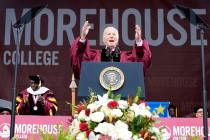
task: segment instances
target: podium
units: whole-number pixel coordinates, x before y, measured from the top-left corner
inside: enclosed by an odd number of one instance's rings
[[[102,77],[104,76],[100,77],[100,76],[106,68],[114,67],[115,68],[121,70],[124,76],[124,82],[120,88],[114,91],[114,93],[118,93],[122,95],[123,98],[136,95],[137,90],[139,86],[140,86],[142,90],[142,94],[141,95],[143,99],[145,99],[145,95],[144,78],[143,67],[143,63],[139,62],[128,62],[124,63],[118,62],[82,62],[82,66],[80,76],[80,80],[78,90],[78,96],[79,98],[83,98],[89,95],[89,92],[88,92],[90,88],[98,94],[101,95],[107,92],[107,89],[106,89],[101,85],[100,78],[104,78]]]

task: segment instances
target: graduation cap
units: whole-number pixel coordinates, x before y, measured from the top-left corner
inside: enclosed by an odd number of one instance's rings
[[[41,80],[41,79],[39,75],[30,75],[29,78],[31,80],[35,82],[33,83],[40,84]]]
[[[6,100],[0,99],[0,110],[10,110],[11,112],[11,106],[12,106],[11,102]]]

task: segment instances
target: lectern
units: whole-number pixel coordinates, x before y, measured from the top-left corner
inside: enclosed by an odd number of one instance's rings
[[[89,88],[93,89],[95,91],[99,94],[101,95],[107,92],[107,87],[108,89],[110,85],[114,91],[114,93],[118,93],[122,95],[125,98],[129,96],[132,96],[136,95],[137,90],[139,86],[140,86],[142,90],[142,94],[141,95],[144,100],[145,96],[144,79],[143,67],[143,63],[139,62],[128,62],[124,63],[118,62],[83,62],[82,65],[80,76],[80,80],[78,90],[78,96],[80,97],[84,97],[88,96],[88,92]],[[110,82],[112,83],[110,84],[106,84]]]

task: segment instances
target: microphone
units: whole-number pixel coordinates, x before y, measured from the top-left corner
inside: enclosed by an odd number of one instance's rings
[[[110,62],[111,61],[116,62],[120,62],[120,52],[121,54],[119,47],[116,47],[114,51],[110,51],[112,50],[109,48],[103,48],[101,54],[101,61]]]
[[[111,61],[111,54],[110,56],[111,49],[109,48],[103,48],[101,52],[101,61],[106,61],[107,62]]]
[[[119,47],[116,47],[114,51],[112,51],[111,55],[112,57],[112,61],[116,62],[120,62],[120,58],[121,54],[120,56],[120,51]]]

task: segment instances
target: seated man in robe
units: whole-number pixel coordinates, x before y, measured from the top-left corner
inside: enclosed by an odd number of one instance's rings
[[[56,114],[58,108],[57,106],[57,102],[52,91],[46,87],[42,85],[42,81],[39,75],[32,75],[34,76],[29,76],[30,82],[30,86],[26,89],[20,92],[16,98],[16,113],[19,115],[49,115],[51,116]]]
[[[90,47],[88,39],[86,37],[89,31],[90,27],[90,26],[87,20],[83,25],[82,30],[80,35],[81,36],[76,39],[73,42],[70,49],[71,64],[74,74],[77,79],[79,79],[81,66],[81,62],[84,61],[101,62],[99,61],[118,62],[143,62],[144,74],[151,64],[151,52],[148,43],[148,41],[142,39],[141,29],[139,25],[136,25],[135,30],[135,42],[131,50],[127,51],[121,51],[119,47],[117,46],[119,41],[119,34],[117,29],[113,27],[109,27],[105,28],[103,35],[103,41],[105,45],[105,47],[101,50],[94,49]]]

